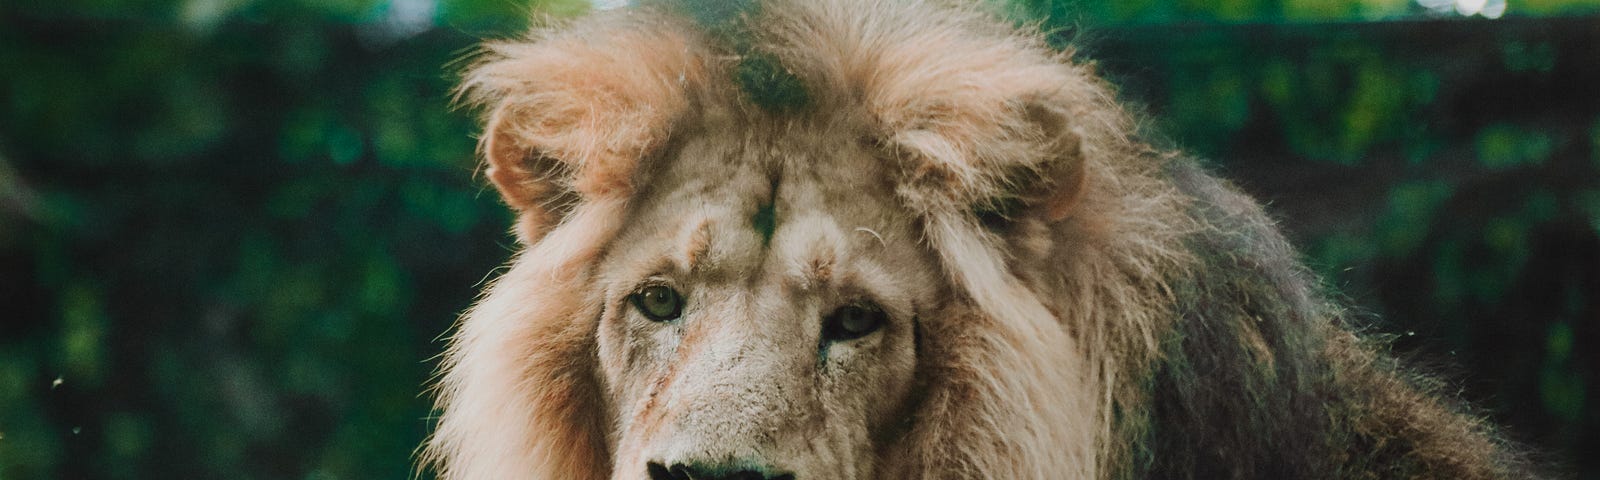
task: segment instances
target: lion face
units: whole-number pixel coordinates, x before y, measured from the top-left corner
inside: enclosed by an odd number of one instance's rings
[[[614,478],[714,478],[749,471],[770,478],[858,478],[871,476],[881,441],[899,426],[917,364],[917,318],[939,304],[942,287],[931,254],[918,244],[911,220],[894,202],[893,192],[864,150],[818,135],[808,139],[741,136],[733,125],[704,129],[716,133],[689,139],[657,169],[623,228],[598,263],[598,285],[605,296],[596,336],[605,397],[614,414]]]
[[[715,478],[1094,478],[1108,412],[1101,379],[1114,377],[1070,336],[1057,314],[1145,316],[1142,310],[1090,304],[1091,299],[1140,297],[1055,275],[1050,271],[1115,272],[1122,255],[1094,251],[1150,244],[1103,242],[1098,235],[1133,228],[1102,220],[1125,209],[1090,178],[1112,166],[1089,159],[1128,154],[1127,123],[1084,69],[1063,61],[1038,38],[992,29],[985,13],[927,2],[769,1],[749,21],[751,47],[774,68],[751,68],[688,17],[651,8],[602,14],[522,40],[491,43],[467,74],[463,95],[485,111],[481,144],[486,176],[514,212],[521,251],[462,321],[443,360],[438,392],[441,415],[426,454],[443,478],[709,479]],[[782,70],[810,102],[790,108],[757,104],[745,77]],[[1125,218],[1144,219],[1159,209],[1140,204]],[[1077,332],[1098,341],[1094,323]]]

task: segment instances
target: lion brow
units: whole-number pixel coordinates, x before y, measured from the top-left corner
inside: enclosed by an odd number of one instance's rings
[[[814,244],[792,260],[789,267],[788,282],[792,285],[806,290],[824,287],[834,282],[838,273],[838,266],[839,260],[836,252],[829,248],[818,248],[818,244]]]
[[[836,258],[831,252],[817,255],[812,258],[805,272],[808,283],[813,283],[821,285],[825,285],[831,283],[835,272]]]
[[[680,254],[677,258],[681,272],[692,272],[709,251],[711,242],[710,219],[702,218],[697,222],[693,223],[691,227],[684,230],[682,237],[683,247],[679,250]]]

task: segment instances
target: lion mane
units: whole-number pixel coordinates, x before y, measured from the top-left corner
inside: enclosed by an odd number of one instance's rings
[[[1527,476],[1522,460],[1480,419],[1439,390],[1439,383],[1401,367],[1323,290],[1257,203],[1182,154],[1152,147],[1091,66],[1045,44],[1043,35],[998,19],[978,6],[911,0],[769,0],[732,16],[733,34],[673,3],[649,3],[536,30],[526,38],[488,43],[464,74],[463,99],[485,112],[480,148],[490,180],[517,215],[515,233],[524,247],[461,320],[444,356],[435,391],[440,415],[422,459],[444,479],[613,478],[615,408],[602,391],[595,335],[601,305],[587,294],[597,279],[591,265],[623,227],[649,166],[708,110],[741,112],[763,128],[800,131],[848,118],[854,138],[891,166],[893,189],[959,300],[918,332],[915,405],[878,460],[880,475],[890,478],[1512,478]],[[804,89],[805,104],[793,109],[764,108],[738,74],[746,59],[765,58]]]

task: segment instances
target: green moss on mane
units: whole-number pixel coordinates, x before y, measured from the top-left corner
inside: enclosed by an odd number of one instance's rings
[[[669,7],[695,22],[702,29],[740,59],[733,69],[733,79],[751,103],[771,113],[784,114],[797,112],[810,104],[810,96],[804,84],[775,55],[760,51],[751,44],[747,24],[750,19],[759,16],[762,3],[758,0],[710,0],[702,1],[674,0],[666,3]]]

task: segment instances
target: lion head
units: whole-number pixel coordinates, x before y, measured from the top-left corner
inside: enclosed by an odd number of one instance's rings
[[[448,356],[441,389],[444,412],[430,448],[445,475],[456,478],[712,478],[741,473],[754,478],[861,478],[925,473],[1052,476],[1093,471],[1102,420],[1098,366],[1089,365],[1071,334],[1009,264],[1051,254],[1050,229],[1070,218],[1092,223],[1093,215],[1075,215],[1103,158],[1125,154],[1124,120],[1092,77],[1035,38],[1004,29],[980,12],[908,2],[771,2],[741,16],[740,43],[715,37],[704,24],[664,6],[608,13],[517,41],[494,43],[468,73],[465,92],[488,112],[482,144],[493,183],[519,216],[517,233],[528,247],[464,319]],[[739,80],[754,58],[797,83],[805,102],[788,109],[762,105]]]
[[[1294,359],[1340,349],[1320,313],[1286,248],[1252,201],[1131,138],[1135,127],[1088,68],[1029,34],[976,9],[925,1],[771,0],[717,18],[669,2],[598,14],[517,40],[491,43],[465,74],[464,95],[485,113],[481,147],[490,180],[514,212],[522,251],[462,320],[445,358],[438,387],[441,416],[425,453],[445,478],[787,479],[854,478],[1102,478],[1126,473],[1154,419],[1169,412],[1232,414],[1239,397],[1256,403],[1249,425],[1277,425],[1274,415],[1300,414],[1321,429],[1331,414],[1296,408],[1333,397],[1304,383],[1284,388],[1277,379],[1315,378],[1326,363]],[[1165,354],[1184,365],[1230,364],[1227,388],[1198,387],[1210,371],[1152,369]],[[1226,338],[1218,346],[1168,341],[1176,319],[1194,317],[1195,338]],[[1266,448],[1217,448],[1197,452],[1227,464]],[[1346,441],[1314,444],[1337,459]],[[1215,279],[1197,277],[1197,264],[1221,274]],[[1194,464],[1173,453],[1175,469]],[[1221,253],[1194,255],[1197,244]],[[1161,393],[1176,399],[1149,407]]]
[[[1110,312],[1121,299],[1150,297],[1136,279],[1162,260],[1160,237],[1118,244],[1104,234],[1139,228],[1109,219],[1165,216],[1158,194],[1126,202],[1116,190],[1138,187],[1138,174],[1096,186],[1094,177],[1151,166],[1116,161],[1136,153],[1126,120],[1102,85],[1064,55],[976,10],[912,2],[839,1],[768,2],[736,16],[732,35],[667,5],[607,12],[521,40],[493,43],[467,73],[463,92],[487,112],[482,147],[491,181],[518,215],[516,232],[526,248],[463,320],[446,358],[440,389],[442,416],[427,452],[449,478],[648,478],[1091,477],[1104,452],[1113,362],[1091,361],[1091,350],[1143,334],[1139,328],[1113,333],[1063,322],[1061,310],[1092,307],[1142,323],[1145,307]],[[1125,284],[1088,285],[1029,266],[1062,256],[1065,249],[1089,259],[1052,266],[1125,272]],[[770,106],[744,74],[756,68],[793,84],[798,103]]]

